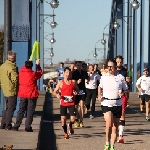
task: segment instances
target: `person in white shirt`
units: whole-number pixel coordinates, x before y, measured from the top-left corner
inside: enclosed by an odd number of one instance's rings
[[[104,146],[104,150],[114,150],[114,145],[116,141],[119,123],[120,118],[122,114],[122,103],[121,96],[125,93],[123,92],[127,92],[128,88],[128,87],[123,76],[120,74],[117,75],[116,70],[116,63],[114,60],[110,60],[109,62],[108,60],[108,74],[104,76],[102,76],[100,80],[100,84],[98,88],[98,100],[101,101],[101,106],[104,116],[104,118],[106,122],[106,130],[105,128],[106,136],[106,145]],[[110,142],[111,139],[111,144]]]
[[[150,105],[150,76],[147,74],[149,74],[149,70],[150,69],[146,68],[143,70],[143,74],[145,74],[139,78],[136,83],[136,86],[137,88],[140,93],[140,97],[142,101],[143,106],[146,102],[146,120],[149,121],[150,121],[149,115]]]
[[[94,119],[95,105],[97,94],[97,81],[100,81],[100,75],[94,71],[94,67],[91,63],[88,67],[88,72],[89,70],[88,75],[88,79],[85,79],[86,91],[87,95],[86,100],[86,106],[88,111],[90,108],[91,98],[92,100],[91,113],[89,117],[91,118],[89,119]]]

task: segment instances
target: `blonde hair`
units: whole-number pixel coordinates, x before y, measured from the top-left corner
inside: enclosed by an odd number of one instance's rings
[[[8,60],[11,60],[15,58],[16,56],[16,52],[12,50],[10,51],[8,51],[8,55],[7,56]]]

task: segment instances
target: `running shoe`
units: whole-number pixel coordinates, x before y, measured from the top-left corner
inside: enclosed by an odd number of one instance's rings
[[[75,121],[74,123],[74,127],[79,127],[80,125],[78,121]]]
[[[70,136],[72,134],[74,134],[74,130],[71,125],[71,128],[69,124],[68,125],[69,132]]]
[[[66,133],[65,132],[64,139],[69,139],[69,135]]]
[[[124,143],[124,139],[123,136],[120,136],[117,142],[118,143]]]
[[[110,150],[110,145],[105,145],[104,148],[104,150]]]
[[[89,119],[94,119],[94,116],[92,115],[88,116],[91,118]]]
[[[84,114],[87,114],[87,108],[84,104]]]
[[[80,122],[80,127],[84,127],[83,122]]]
[[[147,115],[146,117],[146,120],[149,121],[150,121],[150,119]]]
[[[108,150],[115,150],[114,147],[112,147]]]

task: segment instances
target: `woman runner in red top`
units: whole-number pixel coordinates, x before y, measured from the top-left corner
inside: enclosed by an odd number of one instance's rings
[[[75,133],[74,132],[73,127],[72,129],[72,124],[74,124],[76,112],[75,105],[75,100],[74,96],[77,95],[78,91],[79,91],[77,86],[75,82],[69,79],[70,68],[68,67],[67,66],[64,70],[64,79],[59,81],[55,89],[54,90],[53,95],[60,99],[60,110],[62,126],[63,129],[65,134],[64,137],[66,139],[68,139],[69,138],[69,134],[71,134]],[[69,110],[70,118],[70,123],[68,124],[69,132],[70,133],[68,134],[67,130],[66,119],[67,109]],[[61,96],[58,91],[61,90]]]

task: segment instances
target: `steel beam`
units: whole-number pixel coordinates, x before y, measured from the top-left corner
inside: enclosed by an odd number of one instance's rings
[[[144,24],[145,18],[144,12],[145,10],[145,1],[143,0],[141,0],[141,4],[140,9],[141,9],[140,18],[140,76],[143,75],[144,63],[144,26],[145,22]]]
[[[149,14],[148,27],[148,65],[150,71],[150,0],[149,1]],[[150,73],[150,72],[149,71],[149,73]]]
[[[12,32],[11,28],[12,30],[11,17],[11,0],[5,0],[4,3],[4,36],[5,34],[4,39],[4,58],[5,60],[8,52],[9,51],[12,49],[12,43],[11,38]]]
[[[133,10],[133,68],[132,83],[133,83],[132,86],[132,91],[135,92],[136,92],[136,88],[137,74],[137,31],[138,33],[137,28],[137,10]]]

